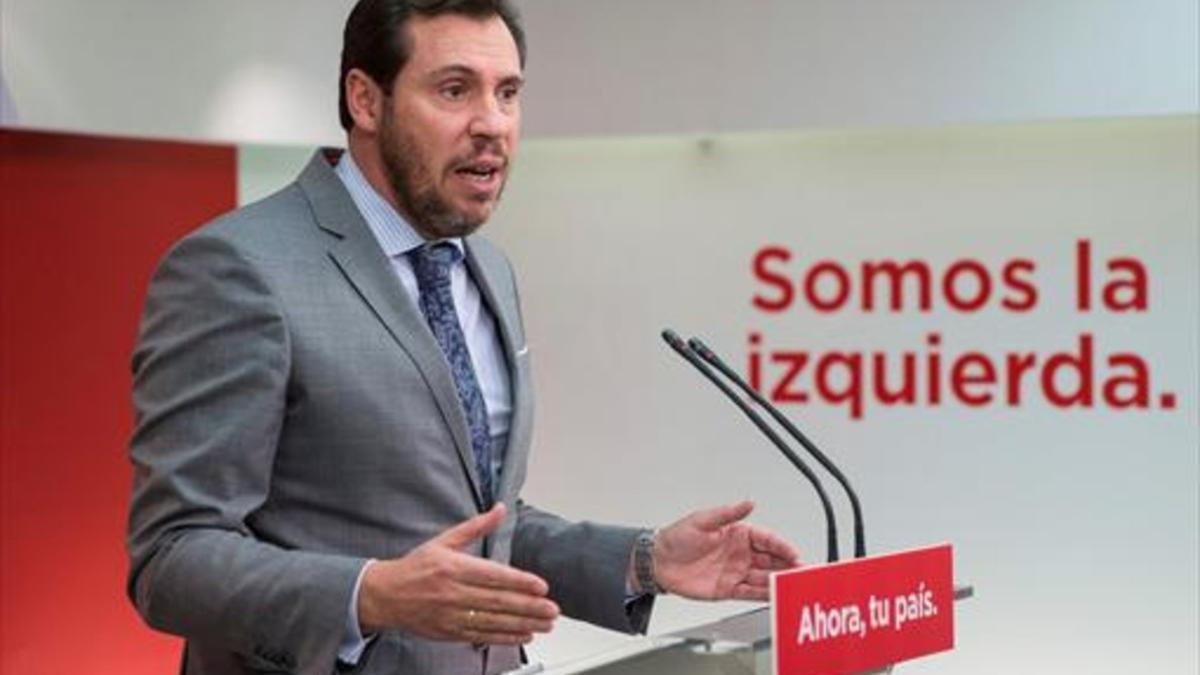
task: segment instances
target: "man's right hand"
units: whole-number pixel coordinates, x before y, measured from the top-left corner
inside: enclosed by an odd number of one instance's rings
[[[370,563],[363,577],[358,602],[358,623],[365,635],[395,628],[435,640],[504,645],[527,644],[535,634],[549,632],[560,611],[557,605],[546,597],[549,589],[545,581],[537,576],[462,552],[467,546],[495,531],[503,521],[506,509],[501,502],[487,512],[456,525],[402,557]]]

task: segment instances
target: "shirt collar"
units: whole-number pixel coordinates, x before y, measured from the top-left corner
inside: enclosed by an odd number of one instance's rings
[[[426,244],[427,240],[423,237],[370,185],[347,150],[334,168],[335,174],[340,178],[367,224],[386,254],[391,258],[400,257],[417,248]],[[452,238],[444,240],[454,245],[465,254],[462,238]]]

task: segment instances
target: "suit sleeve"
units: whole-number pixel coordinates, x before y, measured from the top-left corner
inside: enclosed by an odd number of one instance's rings
[[[162,261],[149,288],[133,362],[136,426],[130,449],[134,478],[127,542],[130,559],[128,593],[145,621],[152,627],[200,642],[220,644],[243,656],[247,663],[298,673],[332,673],[352,593],[363,559],[284,549],[255,537],[251,515],[266,502],[271,486],[271,470],[285,414],[290,363],[287,323],[261,272],[229,242],[217,236],[201,234],[183,240]]]
[[[535,573],[549,583],[551,597],[568,616],[614,630],[630,633],[645,633],[655,598],[650,595],[628,598],[626,583],[630,558],[639,529],[570,521],[519,501],[510,561],[515,567]],[[494,264],[508,272],[509,294],[519,327],[524,325],[516,276],[510,263],[498,250],[486,244],[482,251],[495,258]]]
[[[550,596],[568,616],[614,630],[629,633],[644,633],[648,625],[654,599],[650,594],[628,600],[626,584],[630,558],[639,529],[570,521],[522,503],[518,503],[518,521],[513,541],[512,565],[545,578],[550,588]]]

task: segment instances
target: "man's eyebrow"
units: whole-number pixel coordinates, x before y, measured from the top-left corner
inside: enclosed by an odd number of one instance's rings
[[[431,71],[427,76],[430,79],[439,79],[443,77],[454,75],[472,78],[477,78],[479,74],[477,70],[462,64],[451,64]],[[501,79],[501,83],[505,85],[515,84],[519,86],[523,85],[525,81],[522,75],[518,74],[514,74]]]
[[[502,80],[502,83],[506,85],[516,85],[519,87],[525,85],[525,78],[521,75],[512,75]]]

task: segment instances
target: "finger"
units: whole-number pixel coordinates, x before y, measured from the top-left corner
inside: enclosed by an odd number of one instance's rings
[[[465,587],[456,603],[465,607],[497,614],[539,621],[552,621],[560,615],[559,607],[552,601],[544,598],[506,591]]]
[[[732,592],[732,599],[752,601],[765,601],[769,600],[769,587],[753,586],[746,584],[740,584],[735,586]]]
[[[474,612],[469,623],[469,630],[489,634],[528,635],[535,633],[549,633],[553,628],[553,621],[526,617],[484,610]]]
[[[496,530],[503,521],[507,509],[503,503],[497,503],[489,511],[462,522],[446,530],[433,539],[435,541],[449,547],[461,550],[473,542],[486,536]]]
[[[770,581],[770,572],[762,570],[751,570],[747,573],[743,583],[753,587],[761,587],[765,588],[769,587]]]
[[[552,622],[540,621],[510,617],[509,616],[471,609],[452,614],[447,617],[450,629],[443,638],[476,644],[509,645],[524,645],[532,641],[535,632],[549,632],[552,628]]]
[[[792,569],[798,566],[790,561],[769,554],[755,553],[752,558],[752,568],[771,571],[780,571]]]
[[[472,587],[501,590],[541,597],[547,595],[549,591],[547,582],[536,575],[488,560],[463,554],[458,562],[459,567],[456,576],[457,581]]]
[[[785,540],[771,532],[756,527],[750,529],[750,539],[751,547],[754,551],[772,555],[786,562],[791,566],[797,566],[800,562],[800,554],[798,549]]]
[[[696,512],[692,517],[694,525],[702,530],[713,531],[746,518],[754,509],[754,503],[747,500],[732,505],[722,506]]]
[[[520,634],[498,633],[489,633],[470,630],[463,631],[461,641],[477,645],[512,646],[528,645],[533,639],[533,635],[529,633]]]

